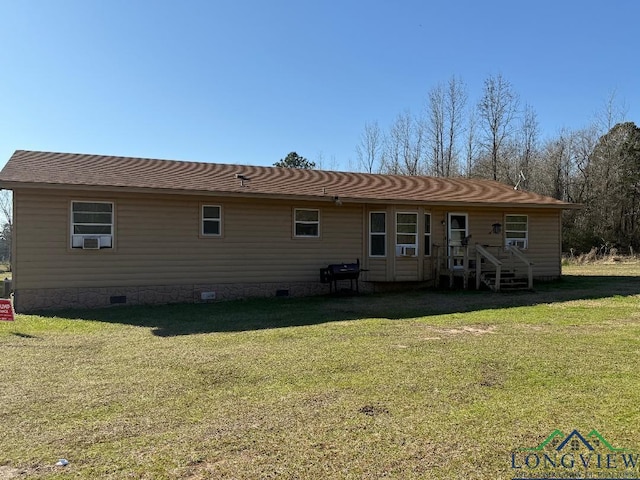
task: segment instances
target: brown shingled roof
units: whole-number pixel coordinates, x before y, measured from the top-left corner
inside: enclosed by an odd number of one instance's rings
[[[510,186],[489,180],[372,174],[240,165],[205,163],[94,155],[27,151],[17,150],[0,173],[0,186],[7,188],[31,187],[48,188],[62,187],[83,189],[92,188],[144,191],[163,191],[169,193],[213,194],[221,195],[316,199],[339,196],[342,201],[362,202],[411,203],[450,205],[513,205],[558,208],[574,208],[575,205],[526,191],[515,190]],[[247,180],[242,180],[236,176],[241,175]]]

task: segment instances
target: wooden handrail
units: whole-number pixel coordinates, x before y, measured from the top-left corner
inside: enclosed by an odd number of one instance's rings
[[[475,246],[476,248],[476,252],[491,262],[494,266],[498,267],[502,267],[502,262],[499,260],[492,254],[482,246],[480,244],[476,244]]]
[[[513,245],[509,245],[504,249],[511,253],[526,265],[528,270],[528,288],[533,290],[533,262],[531,262],[517,246]]]
[[[475,244],[476,252],[476,289],[480,289],[480,284],[482,271],[481,264],[481,257],[485,258],[496,267],[495,291],[500,291],[501,274],[502,262],[498,259],[482,246],[479,244]]]
[[[505,250],[510,252],[512,253],[524,263],[528,266],[532,266],[533,264],[523,253],[517,246],[513,245],[505,246]]]

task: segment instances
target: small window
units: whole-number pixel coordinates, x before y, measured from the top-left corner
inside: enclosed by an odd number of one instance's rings
[[[71,247],[81,249],[90,249],[94,250],[98,249],[113,248],[114,219],[113,212],[114,206],[112,202],[76,201],[71,201]]]
[[[202,205],[202,230],[201,232],[203,236],[221,236],[221,206],[213,205]]]
[[[414,256],[418,255],[418,213],[406,213],[398,212],[396,215],[396,256]]]
[[[424,254],[426,256],[431,256],[431,213],[425,213],[424,218],[425,239]]]
[[[370,257],[386,257],[386,212],[370,212]]]
[[[294,234],[295,237],[307,237],[318,238],[319,236],[320,229],[319,210],[315,209],[294,209],[294,215],[295,219]]]
[[[506,215],[505,220],[505,245],[508,246],[513,245],[524,249],[528,248],[528,217],[525,215]]]

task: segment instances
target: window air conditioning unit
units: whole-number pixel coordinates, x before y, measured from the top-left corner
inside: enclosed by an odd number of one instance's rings
[[[100,249],[100,238],[98,237],[83,237],[82,242],[82,249],[87,249],[91,250],[96,249]]]
[[[414,246],[402,246],[398,245],[397,247],[396,245],[396,256],[407,256],[412,257],[417,256],[417,248]]]
[[[518,240],[512,239],[507,241],[507,246],[514,246],[518,248],[525,249],[526,247],[526,241],[524,240]]]

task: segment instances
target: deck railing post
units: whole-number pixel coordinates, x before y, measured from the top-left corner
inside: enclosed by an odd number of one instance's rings
[[[453,256],[447,255],[447,259],[449,278],[449,288],[453,288],[454,284],[454,272],[453,265],[454,261],[453,260]]]
[[[442,251],[439,245],[435,246],[435,247],[437,251],[436,255],[435,276],[435,283],[436,287],[439,287],[440,285],[441,261],[442,263]]]
[[[475,281],[476,285],[476,290],[480,290],[481,276],[481,257],[480,253],[476,248],[476,277]]]
[[[463,287],[465,290],[468,289],[469,266],[469,257],[468,253],[469,253],[468,245],[465,245],[464,249],[463,266]]]
[[[493,290],[497,292],[500,288],[501,272],[502,262],[482,246],[480,244],[476,244],[476,252],[477,264],[476,268],[477,276],[476,283],[479,289],[479,280],[481,271],[480,262],[482,257],[486,258],[496,269],[495,285],[493,286]]]
[[[514,246],[509,246],[508,249],[512,258],[515,257],[522,262],[527,266],[528,274],[528,287],[530,290],[533,289],[533,264],[524,254],[518,247]]]

